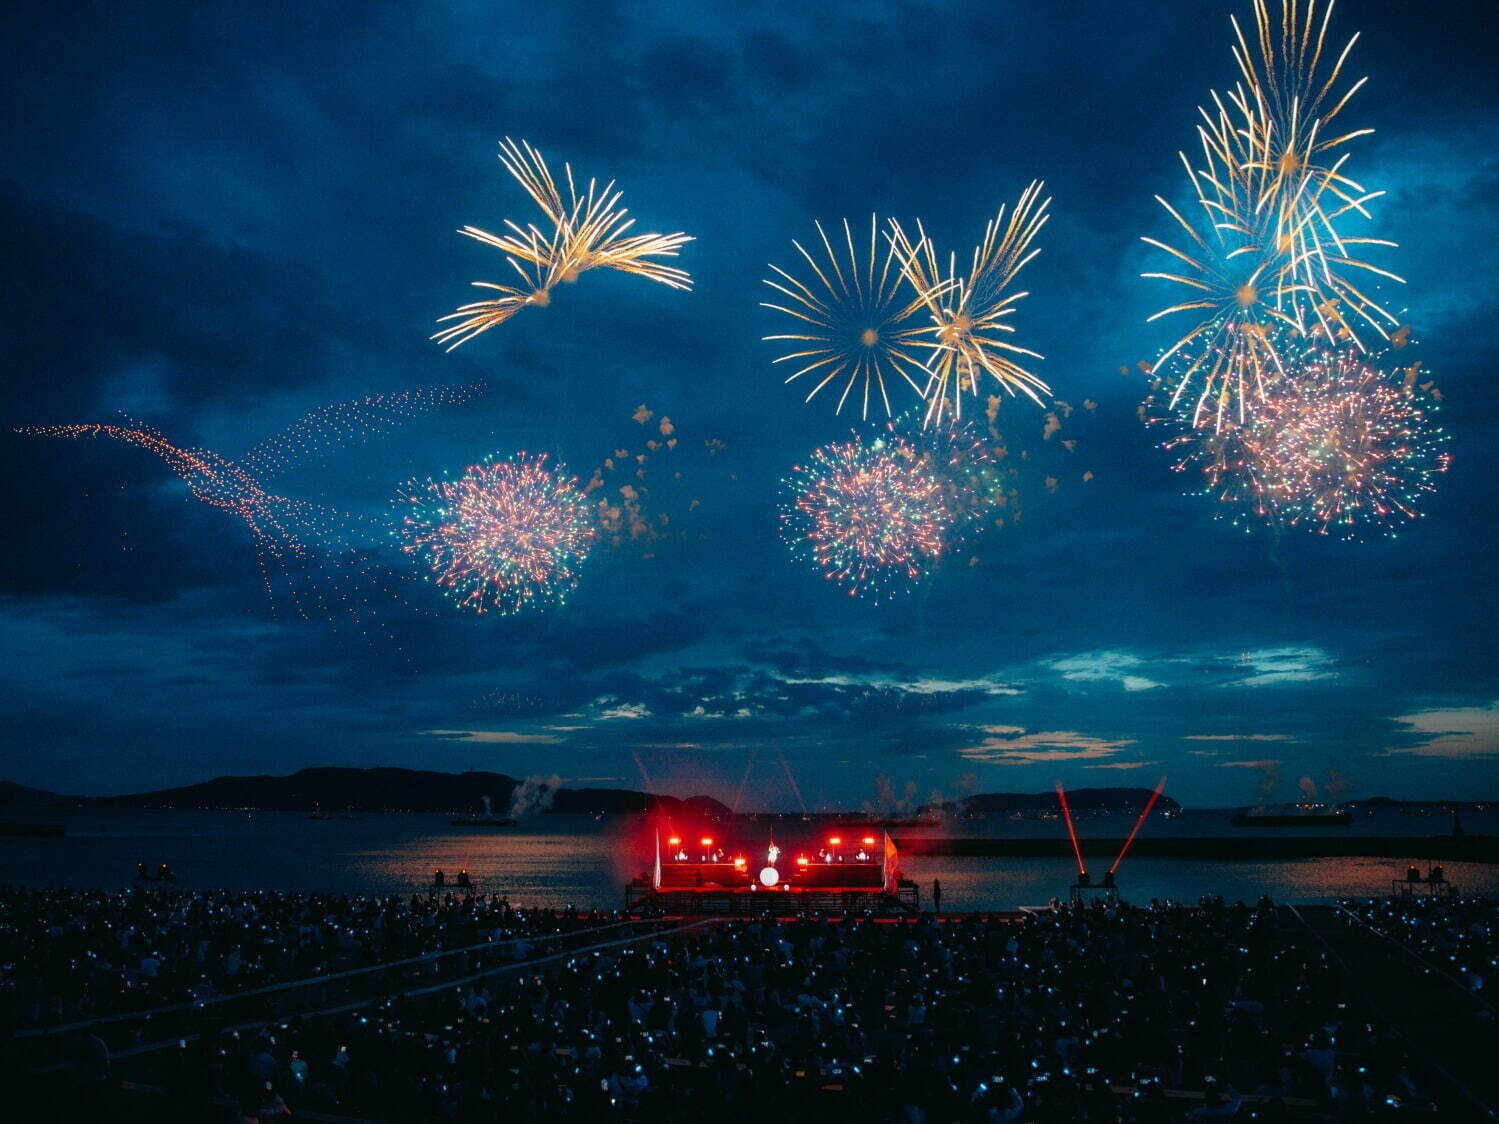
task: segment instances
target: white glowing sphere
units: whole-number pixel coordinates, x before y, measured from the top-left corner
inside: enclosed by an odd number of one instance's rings
[[[766,866],[759,872],[759,879],[761,884],[768,888],[776,886],[779,881],[779,874],[777,870],[774,866]]]

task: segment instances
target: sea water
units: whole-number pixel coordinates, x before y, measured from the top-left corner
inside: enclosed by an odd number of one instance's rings
[[[51,809],[33,815],[67,825],[63,837],[0,837],[0,883],[113,889],[133,883],[137,862],[153,869],[168,862],[184,888],[268,889],[380,894],[425,892],[439,866],[450,878],[465,867],[481,892],[507,895],[517,905],[617,908],[627,880],[651,867],[654,842],[652,823],[638,816],[535,815],[508,829],[455,828],[446,815],[388,813],[313,819],[302,813],[248,811]],[[1411,862],[1425,864],[1418,838],[1448,833],[1450,817],[1383,811],[1343,828],[1233,829],[1230,811],[1190,811],[1171,818],[1153,816],[1144,831],[1151,836],[1205,837],[1267,832],[1410,837],[1410,855],[1403,859],[1345,857],[1266,861],[1127,858],[1119,872],[1121,895],[1128,900],[1172,899],[1191,903],[1208,894],[1251,902],[1265,895],[1284,902],[1324,902],[1342,897],[1384,895]],[[1053,819],[962,821],[941,832],[1057,838],[1056,859],[1030,859],[902,855],[905,876],[918,882],[927,906],[933,879],[941,880],[943,911],[1011,909],[1065,896],[1076,872],[1060,823]],[[793,828],[763,820],[717,826],[725,845],[756,855],[777,831],[788,835]],[[1447,878],[1463,892],[1499,893],[1499,865],[1445,862]],[[1082,818],[1078,829],[1094,839],[1126,835],[1133,817],[1102,815]],[[1469,834],[1499,833],[1499,813],[1464,813]],[[1089,860],[1097,875],[1109,861]]]

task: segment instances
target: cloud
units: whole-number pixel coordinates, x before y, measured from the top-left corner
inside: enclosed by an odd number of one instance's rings
[[[638,703],[621,703],[616,700],[600,699],[597,705],[604,707],[598,713],[598,717],[602,719],[641,719],[650,717],[652,712],[648,706]]]
[[[1499,757],[1499,700],[1485,705],[1419,711],[1392,719],[1408,728],[1401,732],[1403,736],[1420,738],[1411,745],[1387,748],[1384,755],[1459,759],[1483,759]]]
[[[1160,764],[1160,761],[1132,761],[1128,762],[1112,762],[1084,765],[1080,767],[1086,769],[1132,770]]]
[[[1330,679],[1336,677],[1332,657],[1326,652],[1316,647],[1289,646],[1253,650],[1242,653],[1235,662],[1238,667],[1251,673],[1230,681],[1229,686],[1254,687]]]
[[[1043,731],[1028,733],[1020,726],[987,726],[982,729],[987,736],[979,744],[960,749],[959,755],[968,760],[992,764],[1017,765],[1094,760],[1113,757],[1136,743],[1134,739],[1105,739],[1073,731]]]
[[[1219,762],[1214,765],[1219,768],[1230,768],[1261,769],[1278,767],[1281,763],[1279,759],[1259,759],[1255,760],[1239,760]]]
[[[1098,651],[1054,660],[1048,665],[1069,681],[1100,681],[1118,683],[1125,691],[1134,692],[1164,687],[1164,683],[1138,674],[1136,670],[1143,662],[1140,658],[1129,653],[1116,651]]]
[[[813,677],[786,677],[783,681],[789,684],[868,688],[920,695],[936,695],[974,692],[996,696],[1019,696],[1022,692],[1018,688],[990,677],[963,678],[923,677],[898,677],[889,675],[840,673]]]
[[[554,734],[491,730],[469,730],[433,729],[423,731],[424,736],[464,742],[492,744],[559,744],[564,740]]]
[[[1287,734],[1192,734],[1183,736],[1183,740],[1189,741],[1212,742],[1292,742],[1299,740]]]

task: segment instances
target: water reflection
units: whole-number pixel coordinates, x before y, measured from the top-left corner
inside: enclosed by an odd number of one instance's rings
[[[66,813],[69,835],[58,839],[0,838],[0,881],[19,884],[114,888],[132,881],[136,862],[171,863],[186,888],[264,888],[382,893],[422,893],[439,865],[451,877],[465,866],[482,892],[506,894],[519,904],[613,907],[622,901],[624,882],[651,864],[651,834],[638,817],[538,816],[501,830],[453,828],[443,816],[369,815],[357,820],[312,821],[293,813],[140,812],[91,809]],[[1208,862],[1130,857],[1120,870],[1120,888],[1125,899],[1171,898],[1189,902],[1210,894],[1251,901],[1265,894],[1288,902],[1388,893],[1390,879],[1404,874],[1405,861],[1362,858],[1326,858],[1264,862]],[[1065,895],[1075,872],[1064,852],[1054,860],[904,856],[907,875],[921,883],[923,902],[929,902],[932,878],[941,879],[945,909],[1009,909]],[[1499,893],[1499,865],[1447,862],[1447,876],[1462,892]],[[1180,818],[1162,826],[1173,833],[1186,829]],[[1099,822],[1092,833],[1102,835],[1115,825]]]

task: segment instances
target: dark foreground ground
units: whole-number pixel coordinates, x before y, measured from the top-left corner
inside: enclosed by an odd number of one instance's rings
[[[1071,908],[1026,915],[776,921],[661,919],[514,910],[503,899],[199,893],[170,890],[94,893],[0,890],[0,962],[9,1040],[4,1062],[13,1119],[242,1122],[280,1119],[413,1121],[610,1120],[1112,1121],[1273,1120],[1487,1119],[1494,1102],[1494,1021],[1483,987],[1495,957],[1496,909],[1486,900],[1299,908],[1227,905]]]

